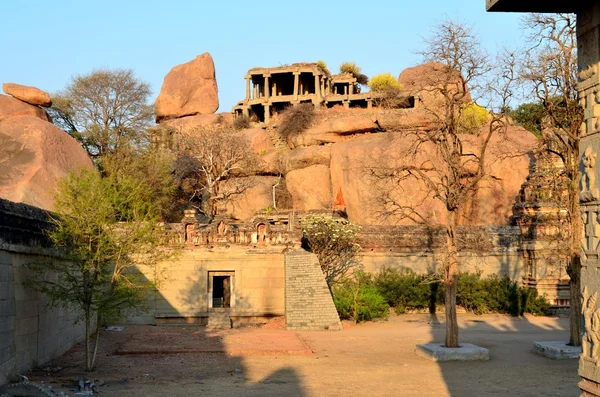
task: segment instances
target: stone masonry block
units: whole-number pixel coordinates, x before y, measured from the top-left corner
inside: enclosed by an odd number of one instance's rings
[[[12,265],[8,265],[0,263],[0,282],[12,282],[13,280],[13,274]]]

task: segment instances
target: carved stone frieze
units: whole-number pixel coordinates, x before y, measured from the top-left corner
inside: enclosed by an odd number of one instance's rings
[[[594,360],[598,366],[598,358],[600,350],[600,310],[597,305],[598,295],[598,291],[595,292],[590,296],[588,288],[586,286],[583,291],[583,307],[582,312],[585,323],[585,331],[582,342],[582,356]]]
[[[597,155],[593,150],[591,146],[588,146],[583,153],[581,160],[581,170],[582,168],[580,183],[580,201],[585,203],[586,202],[597,201],[600,197],[600,193],[596,184],[596,167]]]

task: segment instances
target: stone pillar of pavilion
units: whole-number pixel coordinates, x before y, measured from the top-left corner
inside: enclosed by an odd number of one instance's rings
[[[247,102],[250,98],[250,86],[251,88],[250,76],[246,75],[248,76],[245,76],[246,82],[246,95],[245,99]]]
[[[299,82],[299,78],[300,72],[296,71],[294,73],[293,71],[294,77],[294,94],[293,92],[294,97],[294,101],[297,101],[298,99]]]
[[[582,397],[600,397],[600,305],[596,298],[588,299],[600,293],[600,240],[598,230],[600,230],[600,195],[597,183],[600,179],[599,164],[597,157],[600,151],[600,3],[596,0],[557,0],[547,1],[525,0],[485,0],[488,11],[568,13],[577,13],[577,21],[579,81],[578,88],[580,100],[585,112],[585,117],[580,144],[582,179],[580,190],[582,219],[585,224],[585,232],[582,241],[582,269],[581,280],[583,299],[584,334],[578,372],[581,377],[579,384]]]
[[[270,87],[269,80],[270,74],[265,74],[264,76],[263,74],[264,80],[264,95],[266,100],[268,100],[270,96]]]

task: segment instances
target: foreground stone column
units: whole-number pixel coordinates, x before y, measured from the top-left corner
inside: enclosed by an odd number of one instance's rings
[[[577,15],[577,22],[579,77],[578,91],[581,103],[584,108],[585,118],[580,142],[581,166],[582,171],[580,193],[582,217],[585,227],[582,240],[582,273],[584,332],[579,367],[581,396],[600,396],[600,307],[593,296],[600,291],[600,259],[598,251],[600,223],[600,197],[597,181],[600,176],[598,171],[597,156],[600,151],[600,33],[600,2],[588,2]]]

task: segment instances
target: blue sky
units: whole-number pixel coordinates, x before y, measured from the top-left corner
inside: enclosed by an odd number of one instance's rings
[[[0,25],[0,81],[32,85],[50,92],[63,88],[71,76],[88,73],[95,68],[131,68],[137,76],[151,84],[153,91],[152,101],[157,97],[164,77],[173,66],[190,60],[204,52],[210,52],[215,61],[221,111],[227,111],[245,95],[244,75],[248,69],[258,66],[274,66],[296,62],[324,60],[334,73],[342,61],[355,61],[367,76],[388,71],[397,76],[403,69],[419,63],[419,56],[414,53],[422,48],[422,38],[427,36],[432,25],[447,17],[472,25],[486,48],[493,53],[499,45],[515,46],[521,38],[519,30],[519,14],[493,14],[485,12],[485,0],[412,0],[332,1],[328,0],[280,1],[265,0],[245,1],[170,1],[106,0],[98,2],[80,0],[30,1],[3,1]]]

